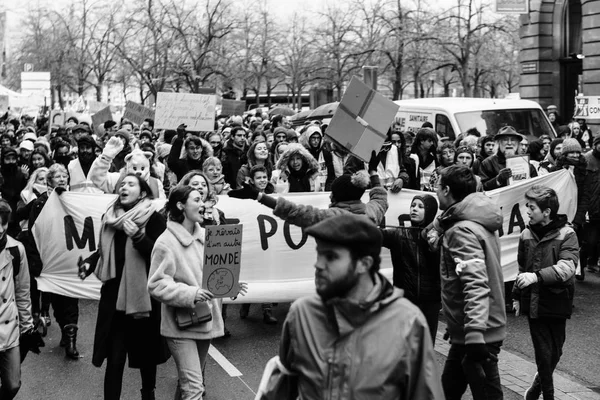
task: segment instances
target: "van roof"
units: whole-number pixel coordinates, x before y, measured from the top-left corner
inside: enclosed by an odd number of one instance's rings
[[[451,110],[454,112],[464,112],[476,110],[514,109],[531,108],[541,109],[540,105],[536,102],[528,100],[516,99],[502,99],[480,98],[444,97],[437,98],[428,98],[401,100],[393,101],[400,106],[400,111],[404,108],[413,108],[440,109]]]

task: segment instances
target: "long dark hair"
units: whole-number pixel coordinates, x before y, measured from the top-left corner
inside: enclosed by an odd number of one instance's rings
[[[145,199],[153,199],[154,197],[151,189],[147,181],[136,174],[132,173],[127,173],[119,182],[119,187],[125,178],[129,177],[133,177],[137,180],[140,187],[140,194],[145,191],[146,195]],[[121,205],[120,197],[117,197],[117,199],[115,202],[115,208],[126,208],[122,203]],[[138,203],[140,199],[139,198]]]
[[[179,185],[172,190],[169,196],[168,202],[166,206],[169,220],[180,223],[182,223],[185,219],[183,210],[180,210],[177,206],[177,202],[185,203],[192,192],[198,190],[186,185]]]

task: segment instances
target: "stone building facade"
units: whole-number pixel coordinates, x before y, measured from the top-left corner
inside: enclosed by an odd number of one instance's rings
[[[568,121],[573,114],[575,103],[575,96],[582,93],[587,96],[600,95],[600,0],[530,0],[530,13],[522,16],[520,33],[522,48],[520,55],[521,69],[520,94],[521,98],[535,100],[545,108],[552,104],[557,106],[559,114],[564,122]],[[587,122],[596,132],[600,127],[600,120],[591,120]]]

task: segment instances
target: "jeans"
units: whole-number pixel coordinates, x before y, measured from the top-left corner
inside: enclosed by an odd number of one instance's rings
[[[503,400],[503,395],[498,365],[498,356],[502,342],[486,343],[487,348],[490,353],[490,357],[486,360],[482,362],[475,362],[466,358],[466,345],[452,344],[445,364],[442,376],[442,384],[446,400],[457,400],[461,399],[467,388],[467,384],[470,387],[474,400]]]
[[[14,398],[17,394],[21,385],[21,363],[19,346],[17,346],[0,353],[0,380],[1,384],[0,391],[0,400],[9,400]]]
[[[211,340],[202,340],[166,338],[168,346],[175,361],[178,373],[180,391],[182,400],[198,400],[203,398],[204,391],[204,383],[203,374]]]
[[[538,371],[537,378],[532,385],[534,392],[543,394],[543,400],[554,400],[553,373],[559,361],[562,354],[562,348],[566,338],[566,319],[535,319],[529,318],[530,331],[534,348],[535,359]]]

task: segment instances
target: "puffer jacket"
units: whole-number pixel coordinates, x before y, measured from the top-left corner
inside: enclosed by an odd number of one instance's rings
[[[0,288],[0,309],[0,351],[4,352],[19,345],[20,334],[34,327],[31,312],[30,289],[30,279],[27,259],[23,245],[8,235],[5,249],[0,252],[0,275],[2,278]],[[7,250],[12,247],[17,247],[20,255],[20,266],[18,276],[14,276],[13,260],[9,250]]]
[[[322,189],[318,187],[317,182],[319,175],[319,164],[306,148],[299,144],[290,144],[277,162],[276,169],[272,176],[271,182],[274,186],[277,193],[284,193],[293,192],[299,190],[291,190],[291,187],[306,186],[312,192]],[[297,173],[290,171],[289,162],[294,155],[299,155],[303,160],[303,168]],[[293,185],[291,180],[295,180],[297,184]]]
[[[583,191],[582,206],[589,216],[589,219],[593,221],[600,221],[600,153],[595,149],[585,154],[585,158],[587,163],[586,167],[587,171],[583,186]]]
[[[504,283],[500,258],[500,249],[498,231],[501,227],[503,219],[501,209],[482,193],[472,193],[446,210],[437,222],[443,233],[440,267],[441,271],[442,302],[449,332],[453,343],[461,344],[492,343],[504,340],[506,336],[506,315],[504,295]]]
[[[393,287],[383,276],[375,274],[375,288],[360,305],[341,298],[335,298],[324,302],[317,294],[297,300],[291,307],[284,323],[279,358],[285,367],[298,376],[297,386],[300,399],[375,399],[386,400],[413,399],[418,400],[443,399],[443,393],[426,321],[418,308],[402,297],[402,290]]]
[[[519,300],[521,304],[521,312],[528,315],[532,318],[571,318],[574,292],[574,276],[579,257],[579,245],[575,232],[568,223],[566,215],[559,215],[549,232],[541,238],[528,226],[521,234],[518,249],[518,255],[519,273],[528,272],[534,272],[538,277],[538,282],[523,289],[513,286],[513,299]]]

